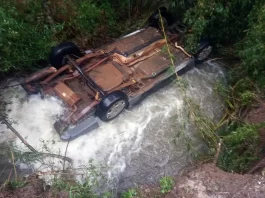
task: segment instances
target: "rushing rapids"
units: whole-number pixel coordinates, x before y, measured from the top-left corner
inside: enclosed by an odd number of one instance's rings
[[[100,164],[106,168],[104,173],[120,188],[132,187],[135,183],[139,184],[144,183],[152,183],[157,182],[160,177],[166,175],[175,175],[192,160],[191,152],[187,150],[187,142],[182,139],[191,140],[194,151],[199,151],[204,146],[196,129],[187,116],[187,113],[180,88],[173,82],[154,93],[149,96],[137,106],[131,110],[127,110],[117,118],[108,123],[101,123],[99,128],[72,141],[68,144],[67,156],[74,160],[74,167],[79,167],[88,164],[89,160],[93,159],[96,164]],[[50,152],[59,153],[63,156],[68,142],[62,142],[53,128],[53,124],[57,117],[64,112],[64,108],[63,104],[59,99],[50,97],[42,99],[39,95],[28,96],[21,87],[17,87],[5,90],[4,97],[9,103],[6,108],[6,112],[9,118],[14,122],[13,126],[33,147],[40,151],[47,147]],[[199,69],[194,69],[182,76],[187,85],[187,92],[201,107],[210,118],[217,120],[222,116],[222,106],[218,101],[214,88],[217,82],[224,79],[224,71],[220,65],[211,63],[206,63]],[[15,141],[18,145],[22,146],[21,141],[17,138],[7,129],[5,125],[1,125],[1,141]],[[41,167],[37,164],[33,167],[38,170],[47,170],[47,166]],[[62,164],[58,163],[58,168],[62,169]]]

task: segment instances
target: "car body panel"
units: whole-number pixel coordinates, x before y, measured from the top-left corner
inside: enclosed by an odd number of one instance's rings
[[[103,64],[90,71],[88,75],[90,76],[93,81],[97,84],[105,91],[109,91],[122,84],[124,77],[124,75],[113,65],[114,64],[110,62],[106,64]]]

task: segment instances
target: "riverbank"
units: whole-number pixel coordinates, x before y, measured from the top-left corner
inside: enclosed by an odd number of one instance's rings
[[[175,185],[172,190],[172,191],[165,195],[160,193],[159,187],[151,187],[141,186],[138,197],[153,198],[153,197],[162,198],[180,198],[184,197],[193,198],[204,198],[219,197],[226,198],[230,197],[237,198],[249,197],[262,198],[264,197],[265,185],[265,177],[262,175],[252,175],[248,174],[242,175],[240,174],[228,173],[219,169],[213,164],[202,164],[193,170],[188,172],[182,176],[175,178]]]
[[[161,187],[148,185],[143,185],[133,191],[131,190],[134,194],[123,196],[125,198],[175,198],[210,198],[214,197],[227,198],[231,197],[236,198],[250,197],[257,198],[263,198],[265,189],[265,177],[260,174],[244,174],[244,175],[232,173],[228,173],[219,169],[213,164],[202,164],[194,167],[179,177],[175,177],[175,184],[172,190],[168,193],[161,193]],[[10,186],[4,191],[0,192],[0,198],[52,198],[56,197],[65,198],[71,197],[69,193],[65,190],[59,191],[48,186],[47,187],[42,180],[35,177],[31,177],[25,180],[25,186],[15,189],[10,188]]]

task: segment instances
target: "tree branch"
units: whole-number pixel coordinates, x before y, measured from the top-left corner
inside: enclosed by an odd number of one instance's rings
[[[39,152],[34,148],[21,136],[17,130],[13,128],[11,124],[4,118],[1,118],[2,122],[19,138],[22,142],[24,144],[34,153],[41,156],[46,157],[52,157],[61,159],[65,161],[67,161],[71,163],[74,161],[70,158],[65,156],[57,155],[59,154],[43,153]],[[66,156],[66,153],[65,154]]]

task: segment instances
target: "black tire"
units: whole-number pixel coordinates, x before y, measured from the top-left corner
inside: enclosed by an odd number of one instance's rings
[[[161,24],[159,14],[159,10],[165,27],[165,29],[166,29],[169,23],[169,19],[167,11],[167,8],[163,7],[161,7],[153,13],[149,18],[148,20],[149,24],[149,26],[154,27],[161,30]]]
[[[213,50],[213,47],[209,41],[201,41],[199,45],[199,49],[198,49],[196,54],[194,55],[195,59],[195,63],[198,64],[200,64],[204,62],[211,54]]]
[[[103,121],[109,121],[117,117],[128,105],[128,99],[126,95],[121,91],[114,91],[103,98],[99,104],[98,104],[96,113],[99,118]],[[113,106],[118,104],[121,104],[120,108],[121,106],[122,108],[115,114],[114,112],[113,116],[109,116],[111,115],[109,114],[114,107],[116,106]]]
[[[62,43],[53,48],[51,52],[49,58],[49,62],[50,60],[51,65],[58,69],[67,63],[64,57],[67,55],[71,55],[74,57],[81,57],[81,52],[79,48],[74,44],[70,42],[65,42],[63,43]]]

